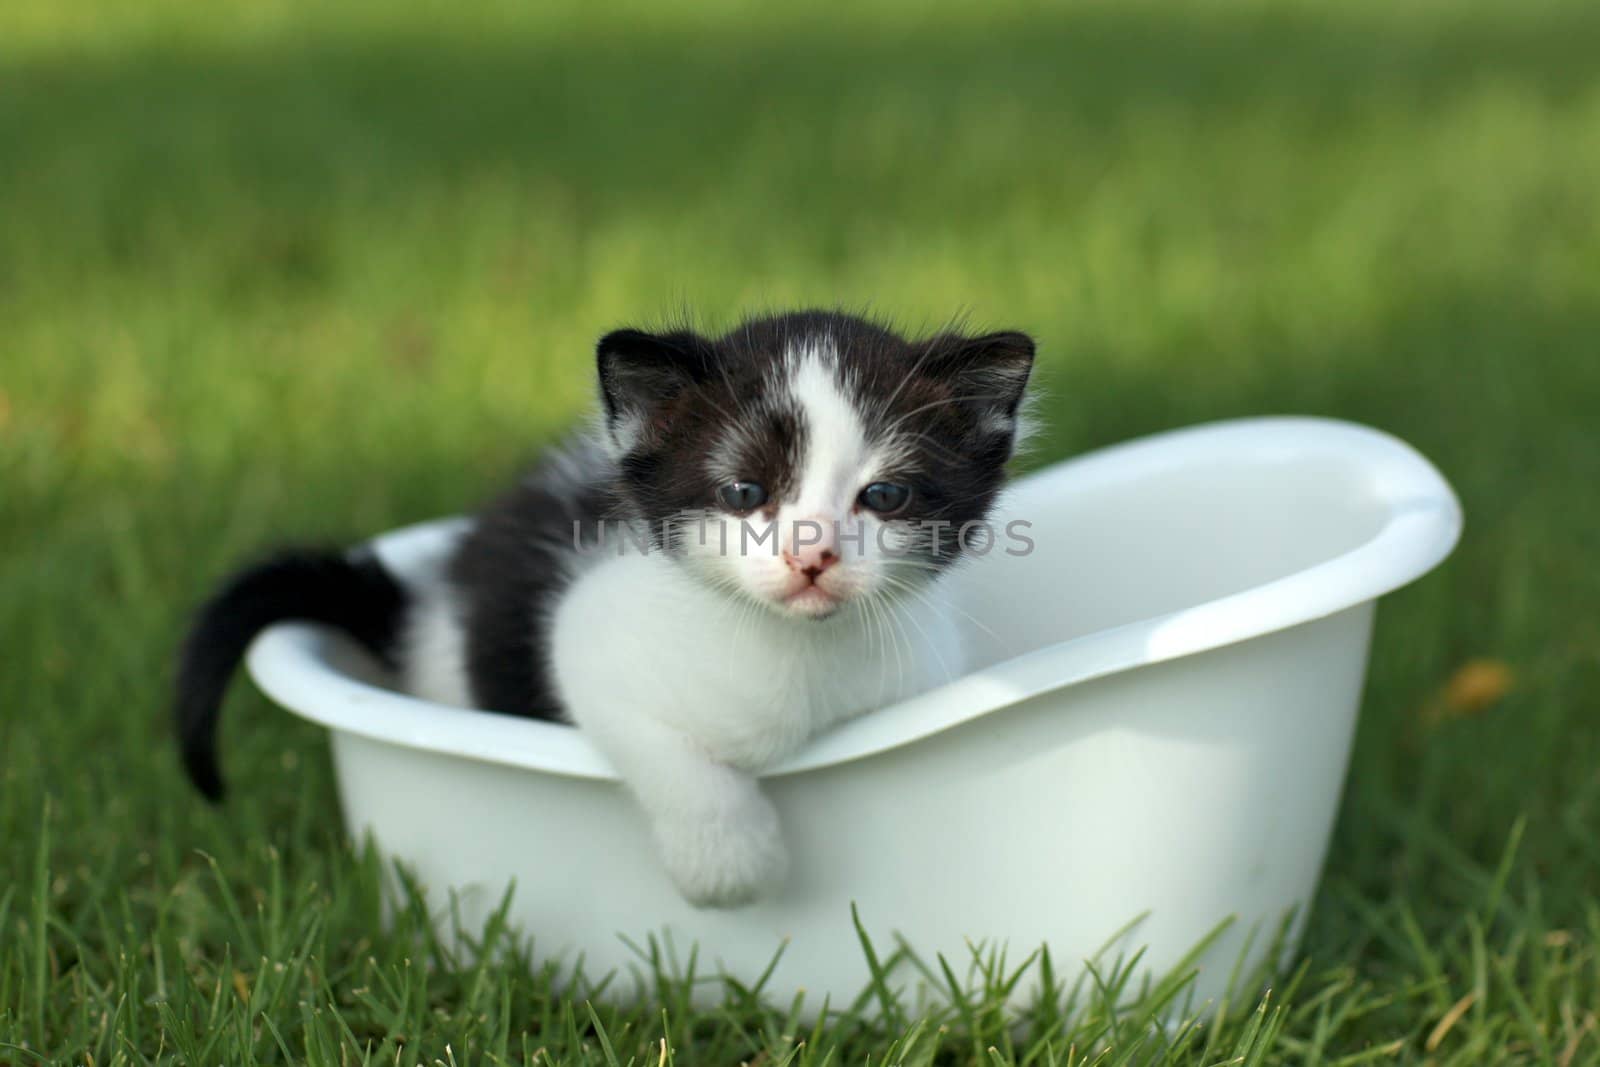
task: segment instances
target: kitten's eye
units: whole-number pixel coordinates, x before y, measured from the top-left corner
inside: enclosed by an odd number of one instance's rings
[[[859,493],[858,500],[860,505],[881,515],[889,515],[899,511],[906,505],[910,495],[909,487],[897,483],[877,482],[868,485]]]
[[[729,510],[737,512],[749,512],[759,507],[768,500],[767,490],[757,482],[740,481],[723,486],[718,493],[720,500]]]

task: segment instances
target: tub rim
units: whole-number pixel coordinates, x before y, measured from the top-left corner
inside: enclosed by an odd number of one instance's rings
[[[1015,480],[1012,498],[1072,483],[1076,488],[1158,473],[1241,451],[1354,455],[1388,513],[1374,535],[1352,548],[1288,575],[1210,601],[1057,642],[992,664],[912,698],[871,712],[823,734],[763,777],[785,776],[858,760],[906,745],[1015,704],[1097,678],[1230,645],[1338,613],[1405,585],[1441,563],[1459,540],[1462,522],[1460,506],[1448,483],[1427,459],[1399,438],[1359,424],[1319,417],[1273,416],[1229,420],[1162,432],[1075,456]],[[277,704],[331,729],[405,747],[570,777],[613,781],[619,777],[602,754],[571,726],[435,704],[366,683],[339,670],[328,658],[333,644],[350,641],[324,625],[290,621],[270,627],[256,638],[247,653],[247,668],[255,683]],[[459,518],[403,526],[372,539],[380,552],[399,550],[407,538],[432,538]]]

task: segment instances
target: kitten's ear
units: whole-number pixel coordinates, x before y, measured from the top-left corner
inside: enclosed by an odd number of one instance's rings
[[[633,329],[620,329],[607,334],[597,343],[597,370],[608,429],[617,445],[626,451],[657,427],[656,413],[685,388],[704,379],[712,372],[714,356],[710,343],[688,330],[655,334]]]
[[[930,339],[921,373],[953,381],[960,396],[976,410],[989,416],[994,423],[1014,427],[1019,407],[1034,363],[1035,343],[1027,334],[1015,331],[1003,331],[973,337],[944,335]]]

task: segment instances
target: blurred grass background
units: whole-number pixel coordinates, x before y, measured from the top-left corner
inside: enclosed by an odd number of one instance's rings
[[[609,327],[692,311],[712,327],[750,310],[813,303],[868,307],[915,329],[964,311],[978,324],[1027,328],[1042,341],[1042,462],[1149,431],[1232,415],[1302,411],[1367,421],[1408,439],[1438,463],[1462,494],[1469,532],[1445,569],[1385,603],[1347,801],[1304,949],[1305,976],[1253,1037],[1248,1016],[1216,1019],[1206,1052],[1147,1041],[1128,1055],[1198,1063],[1237,1046],[1265,1061],[1600,1061],[1600,696],[1600,7],[1588,2],[1310,2],[866,3],[808,12],[735,3],[572,5],[69,0],[0,10],[0,1063],[54,1054],[80,1062],[361,1056],[498,1057],[568,1062],[601,1055],[590,1019],[517,959],[473,972],[436,960],[434,989],[373,999],[405,970],[406,937],[376,929],[373,874],[343,845],[322,739],[240,687],[226,746],[237,789],[226,811],[203,810],[180,782],[165,728],[167,668],[186,611],[239,556],[284,538],[343,540],[470,506],[586,410],[593,339]],[[778,1018],[746,1004],[706,1016],[610,1006],[621,1058],[650,1059],[664,1026],[683,1064],[793,1056]],[[902,1036],[849,1018],[816,1035],[796,1062],[982,1059],[985,1037],[968,1021],[907,1051]],[[1091,1056],[1119,1033],[1108,1009],[1019,1046],[991,1019],[1002,1056]],[[1471,664],[1498,681],[1465,698],[1446,683]],[[312,946],[269,1002],[264,977],[301,949]]]

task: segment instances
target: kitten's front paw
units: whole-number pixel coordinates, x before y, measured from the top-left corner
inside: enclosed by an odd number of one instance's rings
[[[781,882],[787,870],[788,860],[776,811],[763,795],[755,794],[737,807],[706,818],[657,823],[656,835],[664,863],[683,896],[697,908],[728,908],[746,905]]]

